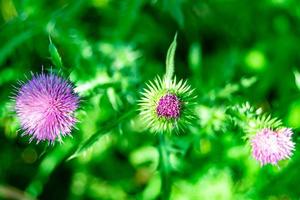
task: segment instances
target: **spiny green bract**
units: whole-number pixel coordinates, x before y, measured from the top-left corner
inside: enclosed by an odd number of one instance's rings
[[[230,113],[233,115],[233,121],[234,119],[236,123],[239,123],[239,126],[242,127],[246,135],[245,134],[245,139],[247,139],[263,129],[266,129],[277,130],[281,128],[285,128],[282,126],[282,122],[281,120],[266,113],[262,113],[262,108],[256,109],[247,102],[243,104],[235,106],[231,108],[233,112],[234,113]]]
[[[176,78],[169,80],[171,79],[157,77],[151,83],[151,81],[147,84],[147,88],[142,92],[142,97],[139,102],[140,108],[140,115],[145,123],[145,125],[149,128],[151,132],[157,133],[161,132],[162,133],[166,132],[170,133],[173,131],[177,132],[184,129],[195,117],[193,109],[195,102],[196,97],[193,93],[194,90],[188,85],[186,81],[181,80],[178,82],[176,82]],[[176,95],[180,102],[180,115],[176,118],[170,118],[159,116],[157,112],[157,108],[159,100],[168,94]]]

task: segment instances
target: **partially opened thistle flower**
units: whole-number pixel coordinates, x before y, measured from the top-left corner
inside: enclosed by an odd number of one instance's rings
[[[245,104],[235,106],[231,111],[232,116],[234,116],[235,122],[243,128],[245,133],[244,139],[246,139],[251,147],[251,151],[253,158],[260,162],[261,166],[268,164],[277,165],[279,161],[289,159],[292,155],[295,148],[295,144],[292,140],[292,136],[293,134],[292,129],[283,127],[281,119],[272,117],[270,114],[262,113],[262,108],[256,109],[250,105],[247,101]]]
[[[277,131],[270,130],[272,129],[265,128],[253,136],[250,141],[252,149],[252,154],[255,159],[259,161],[261,165],[264,165],[269,163],[273,165],[277,165],[280,160],[289,159],[292,154],[292,150],[293,152],[295,148],[295,144],[292,140],[292,136],[293,132],[290,130],[292,129],[284,128]]]
[[[167,53],[166,62],[166,71],[165,75],[162,80],[159,76],[152,83],[151,81],[147,84],[147,88],[142,92],[142,97],[139,103],[140,107],[140,115],[145,123],[145,124],[151,131],[156,133],[160,132],[160,133],[176,131],[182,129],[192,121],[195,117],[193,110],[193,105],[194,107],[196,97],[193,93],[193,91],[186,81],[181,80],[177,83],[176,78],[173,78],[174,70],[174,58],[176,47],[176,41],[177,35],[175,35],[174,39],[169,48]]]
[[[69,135],[76,121],[74,114],[75,110],[78,108],[79,100],[78,95],[74,93],[73,86],[71,83],[63,78],[53,74],[43,74],[35,75],[30,80],[21,86],[15,98],[16,103],[15,108],[16,112],[21,124],[21,128],[24,130],[24,134],[31,136],[31,140],[35,139],[38,141],[48,141],[52,143],[57,140],[61,141],[61,137],[64,136]]]
[[[173,130],[177,130],[182,129],[194,119],[193,108],[194,103],[195,99],[195,95],[193,95],[193,91],[187,83],[182,81],[176,82],[176,78],[170,80],[166,78],[161,79],[159,76],[154,81],[147,84],[147,87],[142,94],[142,97],[139,104],[140,106],[140,114],[148,127],[153,132],[170,132]]]

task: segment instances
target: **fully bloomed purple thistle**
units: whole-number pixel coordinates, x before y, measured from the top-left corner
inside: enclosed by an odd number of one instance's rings
[[[251,140],[252,154],[255,159],[259,161],[261,165],[264,165],[269,163],[273,165],[277,165],[277,163],[281,160],[290,158],[292,154],[292,152],[295,148],[295,144],[292,140],[292,136],[293,132],[289,128],[285,128],[277,131],[273,131],[269,129],[264,129],[259,132],[256,135],[255,134]]]
[[[48,141],[52,143],[57,140],[61,141],[61,136],[69,135],[76,121],[74,114],[75,110],[78,108],[79,100],[78,95],[74,93],[73,86],[70,82],[54,74],[45,74],[43,73],[38,75],[33,75],[32,79],[21,86],[16,96],[16,102],[15,109],[20,121],[21,126],[25,133],[31,136],[31,140],[35,139],[38,141]]]
[[[160,98],[156,109],[157,115],[160,117],[164,117],[170,119],[170,118],[175,119],[177,119],[180,115],[181,104],[180,101],[176,95],[172,94],[166,94],[166,95]]]

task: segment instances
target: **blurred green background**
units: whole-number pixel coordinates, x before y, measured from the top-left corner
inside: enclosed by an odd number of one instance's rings
[[[88,0],[69,1],[65,0],[0,0],[0,184],[0,199],[40,199],[44,200],[111,199],[159,199],[161,191],[160,175],[157,169],[159,161],[157,148],[157,137],[147,131],[134,110],[145,83],[158,75],[163,75],[166,51],[177,31],[178,37],[176,56],[176,77],[188,80],[198,93],[198,104],[195,111],[199,119],[184,133],[167,138],[170,152],[172,190],[171,200],[224,200],[233,199],[242,200],[259,199],[280,200],[299,199],[300,154],[297,150],[291,160],[282,163],[280,167],[266,166],[262,168],[251,156],[249,147],[242,138],[243,134],[241,130],[229,128],[226,118],[225,109],[232,104],[246,100],[277,117],[281,118],[286,126],[292,127],[295,133],[294,140],[297,144],[300,124],[300,75],[297,70],[300,64],[300,6],[298,0]],[[53,65],[48,48],[50,37],[62,58],[65,68],[71,71],[70,77],[82,99],[80,110],[76,114],[80,122],[70,138],[64,138],[64,144],[54,145],[28,143],[29,137],[20,137],[19,122],[11,110],[14,87],[18,87],[18,80],[26,80],[25,76],[45,70],[49,70]],[[66,160],[76,152],[76,158]],[[83,143],[91,137],[90,143]]]

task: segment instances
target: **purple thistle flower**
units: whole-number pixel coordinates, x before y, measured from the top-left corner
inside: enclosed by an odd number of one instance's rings
[[[147,84],[147,89],[146,87],[142,93],[141,101],[139,101],[140,109],[140,115],[144,122],[147,127],[151,132],[158,133],[170,133],[174,131],[177,132],[186,128],[195,119],[194,110],[195,101],[196,97],[193,92],[194,90],[190,88],[186,81],[180,80],[178,83],[175,78],[171,80],[164,78],[157,77],[157,78]]]
[[[269,163],[273,165],[277,165],[278,161],[285,159],[289,159],[292,154],[292,152],[295,148],[295,144],[292,140],[292,135],[293,133],[291,129],[286,128],[282,129],[281,129],[276,132],[269,129],[264,129],[259,132],[255,135],[253,137],[251,140],[252,154],[255,159],[259,161],[262,166]]]
[[[156,109],[157,115],[160,117],[164,117],[168,119],[177,119],[180,115],[181,103],[177,96],[173,94],[166,94],[166,95],[160,98]]]
[[[34,139],[38,141],[48,141],[52,143],[56,140],[61,140],[61,136],[69,135],[76,121],[74,114],[75,111],[78,107],[79,101],[79,97],[74,93],[72,84],[66,80],[53,74],[43,74],[33,76],[31,80],[21,86],[15,98],[16,102],[15,109],[20,121],[22,129],[31,137],[30,141]]]

